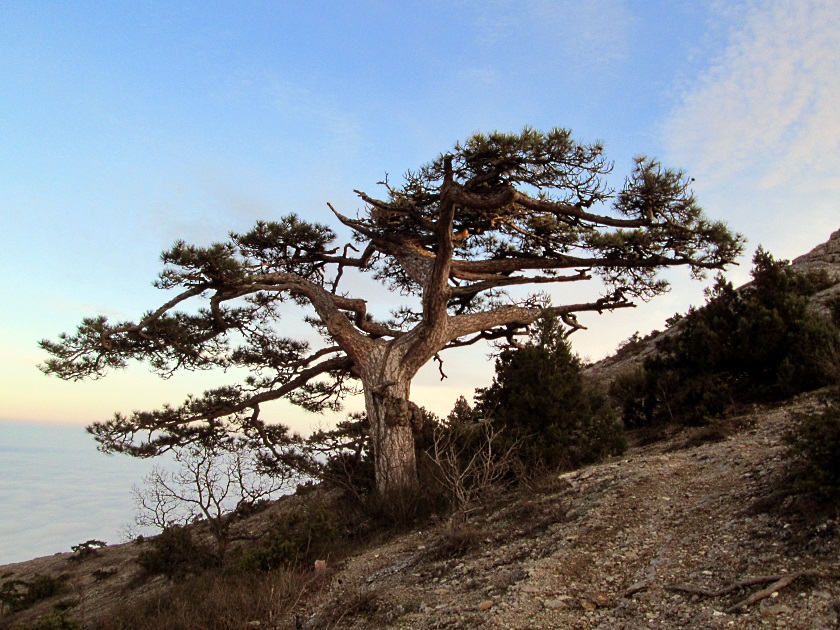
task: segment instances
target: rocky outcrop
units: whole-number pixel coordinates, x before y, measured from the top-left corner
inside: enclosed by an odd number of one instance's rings
[[[792,261],[792,266],[805,270],[825,270],[831,277],[840,282],[840,228],[832,234],[828,241],[817,246],[809,252],[803,255],[798,257]]]
[[[805,271],[825,271],[830,279],[834,281],[833,285],[815,295],[813,299],[813,307],[817,310],[827,313],[829,309],[828,304],[840,298],[840,230],[836,230],[831,236],[827,242],[819,245],[807,253],[793,260],[791,264],[796,268]]]

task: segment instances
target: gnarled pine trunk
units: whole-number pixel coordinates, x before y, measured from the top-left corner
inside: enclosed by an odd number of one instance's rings
[[[369,422],[375,469],[376,492],[387,501],[397,498],[402,502],[414,499],[418,484],[414,440],[414,433],[422,424],[422,411],[409,400],[411,379],[416,371],[405,363],[407,344],[379,343],[368,347],[359,371],[365,394],[366,410]]]
[[[370,425],[371,437],[374,453],[376,489],[379,494],[387,498],[401,495],[405,498],[413,497],[418,486],[414,440],[414,432],[423,421],[419,408],[409,400],[410,380],[404,379],[365,387],[366,409]]]

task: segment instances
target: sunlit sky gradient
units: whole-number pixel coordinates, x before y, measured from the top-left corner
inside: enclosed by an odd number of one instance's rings
[[[73,329],[86,314],[131,319],[163,300],[151,283],[160,269],[158,254],[179,237],[202,245],[288,212],[335,225],[325,202],[350,215],[361,207],[353,188],[380,194],[375,182],[427,162],[476,130],[569,127],[580,141],[604,141],[619,183],[638,153],[654,155],[694,176],[697,195],[709,214],[748,236],[748,255],[729,277],[742,282],[749,271],[749,256],[759,243],[785,259],[806,252],[840,226],[840,6],[836,0],[741,2],[475,0],[456,2],[266,2],[4,3],[0,5],[0,269],[3,283],[0,337],[0,419],[84,423],[122,412],[173,403],[223,381],[204,372],[162,382],[139,366],[94,383],[66,383],[40,373],[35,366],[45,359],[36,341]],[[635,310],[580,318],[591,329],[572,336],[577,352],[592,359],[604,356],[635,331],[662,327],[665,317],[702,301],[703,285],[678,272],[672,293]],[[445,415],[456,396],[489,383],[493,365],[482,348],[448,357],[444,369],[450,378],[441,383],[433,365],[414,380],[415,401]],[[305,431],[320,418],[277,407],[277,418]],[[391,303],[377,309],[378,290],[370,295],[373,314],[384,317]]]

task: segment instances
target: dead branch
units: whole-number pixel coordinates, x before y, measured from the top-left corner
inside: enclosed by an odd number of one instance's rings
[[[709,598],[716,598],[753,585],[771,583],[768,587],[754,593],[726,609],[725,612],[729,613],[736,612],[768,597],[789,585],[801,577],[836,578],[840,573],[840,568],[836,567],[828,570],[809,569],[786,574],[758,576],[746,578],[715,590],[708,589],[690,584],[674,584],[665,586],[664,590],[671,592],[682,592]]]
[[[749,596],[724,611],[728,613],[737,611],[770,596],[774,593],[790,585],[793,581],[807,572],[798,572],[798,573],[786,575],[774,582],[769,586]],[[811,572],[812,576],[815,573]]]
[[[438,364],[438,368],[441,376],[440,380],[442,381],[449,377],[444,373],[443,368],[443,361],[439,353],[436,353],[433,358]]]

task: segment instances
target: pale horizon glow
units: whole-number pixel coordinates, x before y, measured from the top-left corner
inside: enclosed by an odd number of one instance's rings
[[[840,187],[840,15],[834,0],[797,0],[681,3],[605,0],[589,3],[545,0],[381,3],[372,0],[349,4],[334,1],[190,5],[153,2],[108,6],[73,3],[13,3],[0,6],[0,79],[3,83],[0,217],[4,241],[0,262],[6,284],[0,336],[0,420],[80,425],[137,409],[153,409],[224,382],[224,375],[193,373],[162,381],[138,365],[95,382],[67,383],[40,373],[35,366],[46,359],[36,341],[73,331],[83,317],[99,314],[131,320],[164,300],[151,284],[160,269],[158,253],[178,238],[204,244],[289,212],[338,228],[325,203],[351,215],[362,206],[352,189],[378,194],[377,181],[419,166],[476,131],[569,128],[580,141],[604,141],[619,183],[638,154],[652,155],[696,178],[695,191],[708,214],[748,237],[747,253],[727,275],[737,283],[747,280],[752,253],[760,243],[781,259],[803,254],[840,228],[836,194]],[[666,317],[702,302],[705,283],[691,282],[686,271],[674,271],[672,292],[636,309],[580,317],[589,328],[571,337],[576,352],[592,360],[605,356],[631,334],[663,327]],[[489,384],[493,367],[486,346],[444,355],[445,381],[432,363],[414,380],[413,399],[443,416],[457,397]],[[335,416],[314,416],[280,403],[274,409],[277,419],[305,433]],[[371,297],[371,310],[384,318],[388,309]],[[569,298],[567,288],[551,290],[558,302]],[[371,295],[391,301],[380,288]]]

